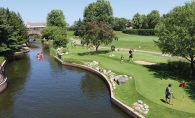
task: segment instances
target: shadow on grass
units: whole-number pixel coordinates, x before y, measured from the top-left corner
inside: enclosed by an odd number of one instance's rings
[[[189,82],[188,81],[187,87],[186,85],[185,90],[189,97],[194,101],[195,101],[195,82],[193,81]]]
[[[169,61],[166,63],[160,63],[153,65],[143,65],[149,69],[149,71],[150,71],[154,72],[154,76],[157,78],[164,79],[170,79],[175,80],[179,82],[183,81],[187,82],[187,84],[185,88],[186,93],[187,93],[192,100],[195,101],[195,81],[194,77],[191,76],[191,72],[190,63],[182,61]]]
[[[110,50],[100,50],[98,51],[91,51],[82,53],[78,53],[79,56],[90,55],[96,55],[101,54],[105,54],[110,52]]]
[[[160,99],[161,102],[166,103],[167,103],[164,99]]]

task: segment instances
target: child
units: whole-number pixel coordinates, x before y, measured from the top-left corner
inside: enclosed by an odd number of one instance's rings
[[[125,56],[121,55],[121,63],[124,63],[124,57]]]

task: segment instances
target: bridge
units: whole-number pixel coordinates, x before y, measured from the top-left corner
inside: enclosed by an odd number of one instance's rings
[[[28,33],[29,36],[36,35],[42,36],[41,35],[41,31],[39,30],[29,30]]]

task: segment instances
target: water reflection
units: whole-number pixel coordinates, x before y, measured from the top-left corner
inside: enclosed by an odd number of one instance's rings
[[[81,87],[82,93],[88,97],[92,98],[93,99],[98,97],[102,97],[100,96],[108,92],[109,91],[108,88],[106,90],[104,85],[103,87],[102,84],[104,82],[101,78],[96,75],[95,75],[92,73],[85,73],[81,78]]]
[[[22,91],[19,90],[25,89],[24,88],[24,84],[26,81],[26,80],[31,73],[30,71],[31,65],[30,66],[30,61],[29,57],[25,54],[21,55],[15,56],[8,62],[8,67],[7,65],[6,68],[6,69],[5,73],[9,79],[8,88],[10,89],[6,89],[3,93],[0,94],[0,103],[4,103],[2,104],[0,104],[0,111],[9,110],[10,107],[13,106],[14,102],[15,99],[20,95]],[[9,65],[13,65],[11,66],[9,66]]]

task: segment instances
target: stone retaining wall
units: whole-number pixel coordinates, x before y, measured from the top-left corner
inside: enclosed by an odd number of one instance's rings
[[[111,85],[110,81],[108,81],[107,77],[103,74],[96,70],[92,68],[87,67],[87,66],[76,64],[67,63],[60,60],[59,58],[55,57],[54,57],[58,62],[64,65],[75,67],[81,68],[92,72],[96,74],[102,78],[106,83],[109,87],[111,99],[111,102],[117,106],[126,113],[130,116],[134,118],[143,118],[145,117],[134,110],[134,109],[122,103],[122,102],[115,98],[112,91],[113,91],[112,85]]]
[[[0,84],[0,93],[4,91],[6,89],[7,85],[7,77],[5,77],[5,75],[4,71],[1,73],[0,73],[3,78],[2,82]],[[6,66],[7,60],[5,61],[1,64],[1,68],[3,68]],[[5,69],[3,69],[3,70],[4,70]]]

